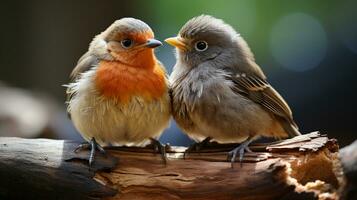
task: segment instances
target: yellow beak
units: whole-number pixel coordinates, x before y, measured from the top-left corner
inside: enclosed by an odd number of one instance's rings
[[[184,43],[182,38],[178,37],[173,37],[165,39],[165,43],[166,42],[171,45],[178,48],[179,49],[185,51],[189,49],[188,45]]]

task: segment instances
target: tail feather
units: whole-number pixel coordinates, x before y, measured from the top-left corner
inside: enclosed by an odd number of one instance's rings
[[[282,123],[281,124],[283,128],[287,133],[290,138],[301,135],[301,134],[298,129],[297,125],[294,123],[296,122],[292,123],[291,123],[286,120],[282,120]]]

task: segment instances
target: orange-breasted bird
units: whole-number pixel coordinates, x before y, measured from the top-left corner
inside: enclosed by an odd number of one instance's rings
[[[279,138],[300,135],[298,128],[292,117],[292,113],[288,105],[275,89],[269,84],[266,77],[261,69],[255,61],[253,54],[245,41],[232,27],[221,20],[207,15],[202,15],[189,20],[181,29],[177,37],[165,39],[169,43],[177,48],[177,61],[170,78],[172,92],[173,116],[180,127],[193,139],[204,144],[212,139],[221,143],[244,142],[229,153],[232,164],[239,153],[239,161],[243,158],[244,151],[249,151],[248,145],[254,140],[262,136]]]
[[[90,44],[89,49],[79,60],[71,75],[72,82],[67,85],[67,110],[76,128],[88,143],[83,144],[78,148],[91,148],[91,153],[89,159],[89,165],[93,163],[96,149],[104,152],[102,145],[113,145],[142,146],[151,140],[163,154],[165,148],[156,140],[169,124],[170,114],[170,98],[168,92],[168,84],[166,72],[163,66],[155,56],[153,49],[163,44],[154,38],[154,33],[148,25],[140,20],[132,18],[123,18],[116,21],[103,32],[96,36]]]

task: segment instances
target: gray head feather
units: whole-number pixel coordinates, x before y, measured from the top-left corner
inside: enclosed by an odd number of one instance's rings
[[[102,33],[100,34],[107,38],[113,37],[120,32],[121,33],[125,34],[126,33],[132,33],[130,34],[137,33],[142,33],[150,31],[152,32],[151,28],[144,22],[138,19],[132,18],[124,18],[117,20]]]
[[[184,39],[187,44],[191,47],[189,51],[178,51],[178,57],[184,65],[190,68],[195,67],[204,62],[210,62],[217,66],[225,67],[239,64],[240,65],[255,65],[254,57],[249,47],[245,41],[232,27],[221,20],[208,15],[201,15],[190,20],[183,26],[179,33],[179,36]],[[194,47],[198,41],[205,41],[208,45],[208,49],[204,51],[197,51]]]
[[[129,34],[144,33],[150,33],[154,35],[150,27],[144,22],[138,19],[132,18],[123,18],[118,20],[117,20],[112,24],[104,31],[95,37],[91,43],[89,47],[89,53],[101,59],[108,60],[112,60],[114,59],[112,55],[108,53],[107,48],[107,41],[120,41],[120,39],[125,39]]]
[[[181,29],[179,33],[180,36],[184,38],[189,38],[202,37],[206,35],[217,35],[221,36],[223,35],[229,39],[233,39],[237,36],[238,36],[237,32],[229,25],[224,22],[223,20],[215,18],[211,16],[207,15],[200,15],[200,16],[190,19]]]

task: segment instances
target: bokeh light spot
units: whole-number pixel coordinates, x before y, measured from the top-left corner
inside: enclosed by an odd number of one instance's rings
[[[271,50],[274,57],[282,66],[294,71],[306,71],[317,67],[326,55],[327,41],[326,32],[318,20],[313,17],[303,13],[293,13],[282,18],[275,24],[271,32],[270,45]]]

